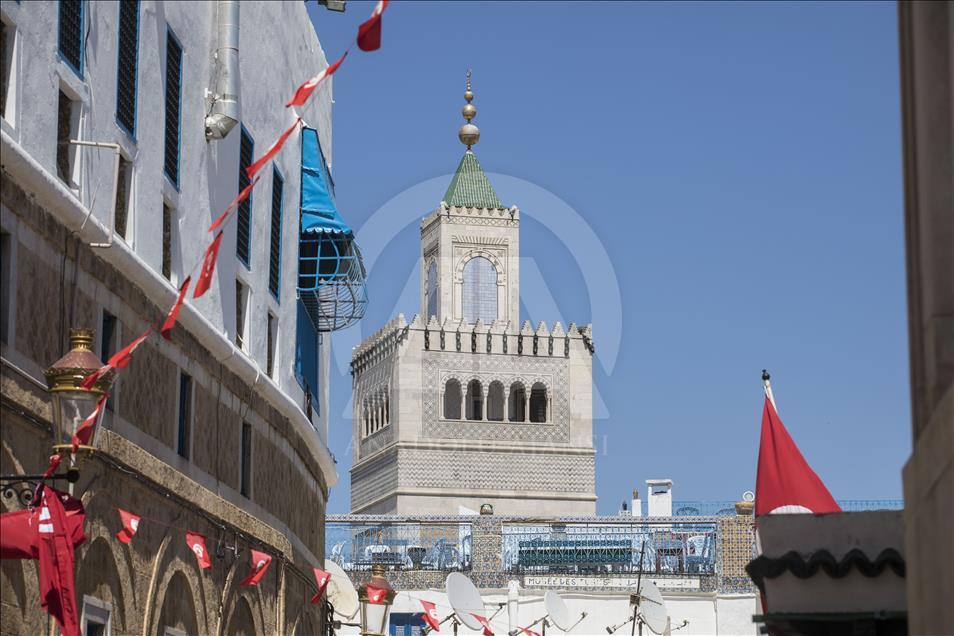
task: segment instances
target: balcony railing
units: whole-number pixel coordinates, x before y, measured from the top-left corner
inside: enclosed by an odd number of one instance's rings
[[[373,564],[382,564],[392,570],[456,571],[469,570],[471,562],[472,524],[465,518],[447,518],[443,520],[413,521],[396,518],[392,520],[343,520],[331,519],[326,522],[326,556],[347,571],[370,570]]]

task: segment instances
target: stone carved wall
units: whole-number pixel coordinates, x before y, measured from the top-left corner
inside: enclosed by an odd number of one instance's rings
[[[398,486],[413,488],[441,488],[458,491],[469,490],[545,491],[589,494],[594,492],[595,459],[593,455],[559,455],[551,453],[530,454],[525,452],[485,451],[469,449],[429,449],[399,448],[398,453]]]

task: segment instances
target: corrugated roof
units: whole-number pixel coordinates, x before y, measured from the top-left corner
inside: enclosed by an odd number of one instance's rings
[[[487,208],[500,208],[504,207],[483,171],[474,153],[468,149],[462,158],[455,174],[445,194],[443,199],[448,205],[453,206]]]

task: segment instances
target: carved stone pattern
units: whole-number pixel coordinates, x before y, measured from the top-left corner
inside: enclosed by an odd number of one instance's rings
[[[396,490],[398,479],[397,464],[392,459],[381,463],[374,462],[375,466],[370,466],[352,474],[351,479],[351,493],[352,509],[366,505],[382,495]]]
[[[388,425],[360,441],[359,455],[363,458],[367,457],[382,449],[393,441],[393,427]]]
[[[545,491],[556,493],[577,493],[590,494],[595,491],[595,458],[591,455],[524,454],[474,450],[398,449],[399,487],[466,490]]]
[[[516,227],[519,221],[506,218],[467,217],[453,216],[449,217],[441,216],[442,222],[454,224],[475,225],[506,227]]]
[[[505,355],[458,354],[450,352],[429,351],[423,353],[423,429],[425,438],[468,439],[568,443],[570,438],[568,383],[568,361],[564,358],[525,357]],[[521,376],[528,390],[534,376],[549,376],[548,384],[551,395],[551,423],[513,423],[490,421],[443,421],[440,416],[440,391],[442,378],[448,375],[464,377],[474,373],[502,379],[506,388],[516,377],[503,376]]]

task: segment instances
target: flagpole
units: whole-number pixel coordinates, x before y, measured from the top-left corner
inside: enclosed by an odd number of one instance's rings
[[[762,378],[765,392],[766,396],[772,404],[773,408],[776,412],[778,411],[777,407],[772,390],[770,379],[770,375],[765,368],[762,371]]]

